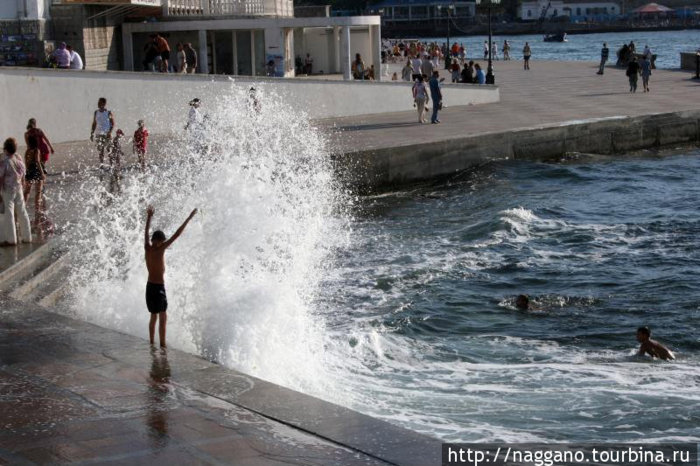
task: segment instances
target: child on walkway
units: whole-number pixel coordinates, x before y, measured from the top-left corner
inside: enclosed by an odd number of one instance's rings
[[[133,152],[137,155],[138,161],[142,171],[145,171],[146,167],[146,156],[148,141],[149,133],[145,127],[145,123],[143,119],[137,121],[138,129],[134,132],[133,141]]]
[[[148,274],[148,281],[146,287],[146,302],[148,310],[151,314],[149,325],[149,336],[151,345],[154,344],[155,321],[159,320],[159,338],[161,347],[166,347],[167,299],[164,283],[165,264],[164,255],[165,251],[182,233],[189,222],[197,212],[197,208],[193,210],[189,216],[170,238],[166,239],[165,234],[157,229],[149,239],[150,224],[155,211],[152,206],[148,206],[145,233],[145,257]]]

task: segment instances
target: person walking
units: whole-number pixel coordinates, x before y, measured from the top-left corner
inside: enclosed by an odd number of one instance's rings
[[[640,73],[642,77],[643,86],[644,92],[649,92],[649,78],[651,75],[651,64],[650,55],[644,55],[640,65]]]
[[[27,140],[27,148],[25,154],[25,166],[26,170],[23,196],[25,206],[31,193],[32,187],[34,187],[35,194],[34,225],[38,225],[42,216],[42,195],[43,187],[46,177],[41,161],[41,157],[37,139],[32,134]]]
[[[12,246],[17,245],[19,241],[26,243],[30,243],[32,239],[30,221],[26,208],[23,195],[22,182],[27,170],[22,160],[17,154],[17,144],[15,138],[9,138],[4,141],[2,161],[0,159],[0,202],[4,211],[0,231],[0,246]],[[15,222],[16,211],[18,215],[19,237],[17,234]]]
[[[640,71],[640,67],[635,56],[633,56],[630,61],[627,67],[626,74],[629,80],[630,88],[630,93],[636,93],[639,73]]]
[[[111,138],[112,131],[115,126],[115,121],[112,112],[106,108],[107,99],[102,97],[98,99],[98,108],[94,113],[91,131],[90,140],[95,142],[98,153],[100,166],[104,166],[104,157],[105,151],[109,145]]]
[[[510,60],[509,52],[510,50],[510,45],[507,40],[504,40],[503,49],[503,60]]]
[[[196,73],[198,63],[197,58],[197,54],[193,47],[191,43],[186,43],[184,46],[184,51],[185,51],[187,67],[186,70],[188,74],[192,74]]]
[[[40,153],[42,165],[44,169],[46,164],[49,160],[50,155],[55,153],[53,146],[43,131],[37,127],[37,123],[35,118],[30,118],[28,122],[24,136],[26,145],[29,145],[28,137],[35,137],[37,142]]]
[[[529,61],[530,61],[531,53],[531,49],[528,42],[526,42],[523,49],[524,67],[525,70],[530,70]]]
[[[412,89],[412,93],[414,100],[414,104],[417,109],[418,115],[418,123],[426,123],[425,118],[426,104],[429,102],[428,91],[426,88],[425,83],[422,76],[419,76],[415,82]]]
[[[492,43],[492,60],[498,60],[498,46],[495,40]]]
[[[488,41],[484,41],[483,52],[484,50],[484,60],[487,60],[489,55],[489,52]]]
[[[607,45],[607,43],[604,43],[602,48],[601,51],[601,59],[599,69],[600,70],[596,73],[603,76],[604,72],[605,65],[609,57],[609,49]]]
[[[440,120],[438,118],[438,112],[442,107],[442,96],[440,87],[439,76],[439,71],[434,70],[431,77],[429,82],[430,92],[430,96],[433,101],[433,112],[431,118],[431,123],[434,124],[440,123]]]
[[[70,69],[74,69],[81,70],[85,67],[82,59],[80,55],[75,51],[73,49],[71,45],[67,45],[65,49],[69,52],[70,58]]]

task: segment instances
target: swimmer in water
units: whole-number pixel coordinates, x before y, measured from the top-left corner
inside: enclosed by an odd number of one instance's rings
[[[167,240],[163,231],[157,230],[149,239],[150,224],[155,210],[150,204],[147,208],[147,217],[145,231],[145,257],[148,274],[148,280],[146,288],[146,299],[147,307],[150,313],[149,332],[150,342],[153,346],[156,320],[159,320],[159,338],[161,347],[166,347],[165,337],[166,333],[167,312],[167,300],[164,283],[165,263],[164,255],[165,251],[182,233],[189,222],[197,212],[197,208],[193,210],[189,216],[171,237]]]
[[[674,354],[664,345],[650,338],[651,332],[647,326],[638,328],[636,336],[637,340],[641,343],[638,353],[638,356],[643,356],[648,353],[653,358],[658,358],[666,360],[674,360],[675,358]]]
[[[530,301],[528,296],[523,294],[519,295],[518,295],[515,301],[515,305],[517,309],[522,310],[529,310],[530,308]]]

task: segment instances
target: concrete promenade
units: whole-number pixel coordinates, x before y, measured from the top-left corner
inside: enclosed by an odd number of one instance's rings
[[[597,62],[568,62],[538,61],[533,58],[529,72],[522,69],[522,60],[495,61],[495,75],[501,98],[499,103],[469,107],[450,107],[450,101],[443,102],[448,107],[440,113],[441,125],[424,125],[418,124],[416,112],[384,113],[319,121],[319,126],[331,131],[334,147],[340,153],[414,145],[489,133],[498,133],[533,127],[609,117],[636,116],[685,110],[700,110],[700,81],[689,79],[692,74],[686,71],[653,70],[650,82],[650,93],[643,94],[640,77],[638,93],[630,95],[625,69],[608,66],[603,76],[597,75]],[[441,70],[441,76],[449,80],[445,70]],[[486,62],[478,61],[484,68]],[[536,43],[533,54],[536,59]]]
[[[500,89],[500,102],[471,106],[451,106],[449,99],[445,100],[446,109],[441,112],[439,125],[419,125],[415,111],[384,113],[314,121],[315,125],[327,134],[330,148],[337,161],[339,171],[348,174],[358,185],[398,184],[448,174],[487,160],[520,157],[534,159],[550,158],[568,151],[619,153],[671,144],[694,143],[699,140],[700,102],[700,83],[686,71],[653,70],[649,94],[641,92],[641,78],[637,94],[630,94],[625,70],[608,66],[604,75],[596,75],[597,64],[592,62],[564,62],[538,61],[531,61],[531,71],[523,71],[521,60],[495,61],[496,81]],[[84,141],[57,145],[58,152],[49,165],[49,172],[74,172],[80,164],[94,167],[96,160],[91,143]],[[169,135],[154,135],[151,150],[152,157],[159,157],[159,143]],[[377,110],[381,107],[381,100],[360,98],[360,105]],[[404,88],[406,101],[411,102],[410,83],[393,83]],[[127,149],[127,164],[136,162]],[[400,66],[392,65],[389,72],[400,71]],[[450,87],[461,85],[445,84]]]
[[[444,102],[447,108],[440,113],[440,125],[420,125],[415,112],[390,113],[320,121],[318,125],[328,132],[340,172],[347,174],[354,184],[364,187],[401,184],[448,175],[488,160],[509,158],[546,159],[560,157],[567,152],[622,153],[672,144],[697,143],[700,139],[700,83],[687,72],[654,69],[650,82],[650,93],[642,93],[640,78],[637,94],[629,93],[628,80],[623,69],[608,67],[602,76],[596,74],[597,64],[589,62],[531,62],[531,71],[522,70],[522,60],[495,62],[496,83],[500,86],[501,101],[494,104],[452,108],[448,99]]]
[[[216,465],[365,465],[400,464],[421,466],[440,463],[440,442],[355,412],[222,367],[195,356],[171,349],[151,348],[145,340],[47,312],[36,305],[18,302],[0,293],[0,464],[16,465],[35,464]]]

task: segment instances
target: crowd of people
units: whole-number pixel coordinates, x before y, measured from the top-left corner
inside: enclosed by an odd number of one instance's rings
[[[166,37],[158,33],[149,35],[149,40],[145,43],[143,48],[144,56],[142,63],[144,71],[167,73],[192,74],[196,72],[198,64],[198,58],[197,53],[190,43],[176,43],[176,49],[175,60],[172,61],[170,45]]]
[[[0,246],[15,246],[20,243],[30,243],[35,239],[42,240],[54,233],[54,226],[47,214],[46,190],[47,166],[51,155],[55,153],[54,148],[44,131],[38,127],[36,118],[30,118],[27,124],[24,140],[26,148],[23,158],[18,152],[18,146],[16,138],[7,138],[3,145],[3,155],[0,164]],[[118,183],[124,155],[122,147],[125,132],[117,128],[114,115],[107,107],[107,99],[100,98],[92,119],[90,139],[95,145],[101,170],[107,170],[113,175],[111,179]],[[144,120],[139,120],[132,139],[133,152],[142,171],[146,171],[149,132],[146,128]],[[27,203],[33,195],[34,219],[30,221]]]
[[[468,51],[464,43],[453,42],[450,47],[445,43],[415,41],[393,40],[384,40],[382,50],[382,63],[400,63],[405,59],[411,59],[417,56],[422,58],[426,56],[437,67],[447,59],[453,62],[457,60],[462,67],[468,59]],[[488,61],[489,57],[493,60],[511,60],[512,43],[505,39],[500,46],[498,41],[493,40],[490,48],[486,39],[483,44],[483,59]],[[523,49],[523,57],[531,55],[527,41]]]
[[[650,92],[649,87],[649,80],[652,73],[654,56],[650,46],[646,44],[641,54],[636,53],[636,46],[632,40],[629,44],[625,44],[617,51],[617,65],[626,67],[626,75],[629,81],[629,93],[636,93],[639,76],[642,76],[643,92]],[[599,68],[597,74],[604,75],[605,66],[609,58],[609,49],[607,43],[603,43],[600,54],[601,58]]]
[[[24,138],[26,149],[24,157],[18,154],[18,145],[15,138],[8,138],[4,141],[2,161],[0,161],[0,246],[14,246],[20,243],[32,243],[32,231],[41,239],[53,233],[53,225],[46,215],[46,202],[44,191],[46,176],[46,166],[50,157],[54,152],[54,148],[46,135],[37,125],[36,119],[32,118],[28,121]],[[33,192],[34,198],[34,220],[30,221],[26,205]]]

